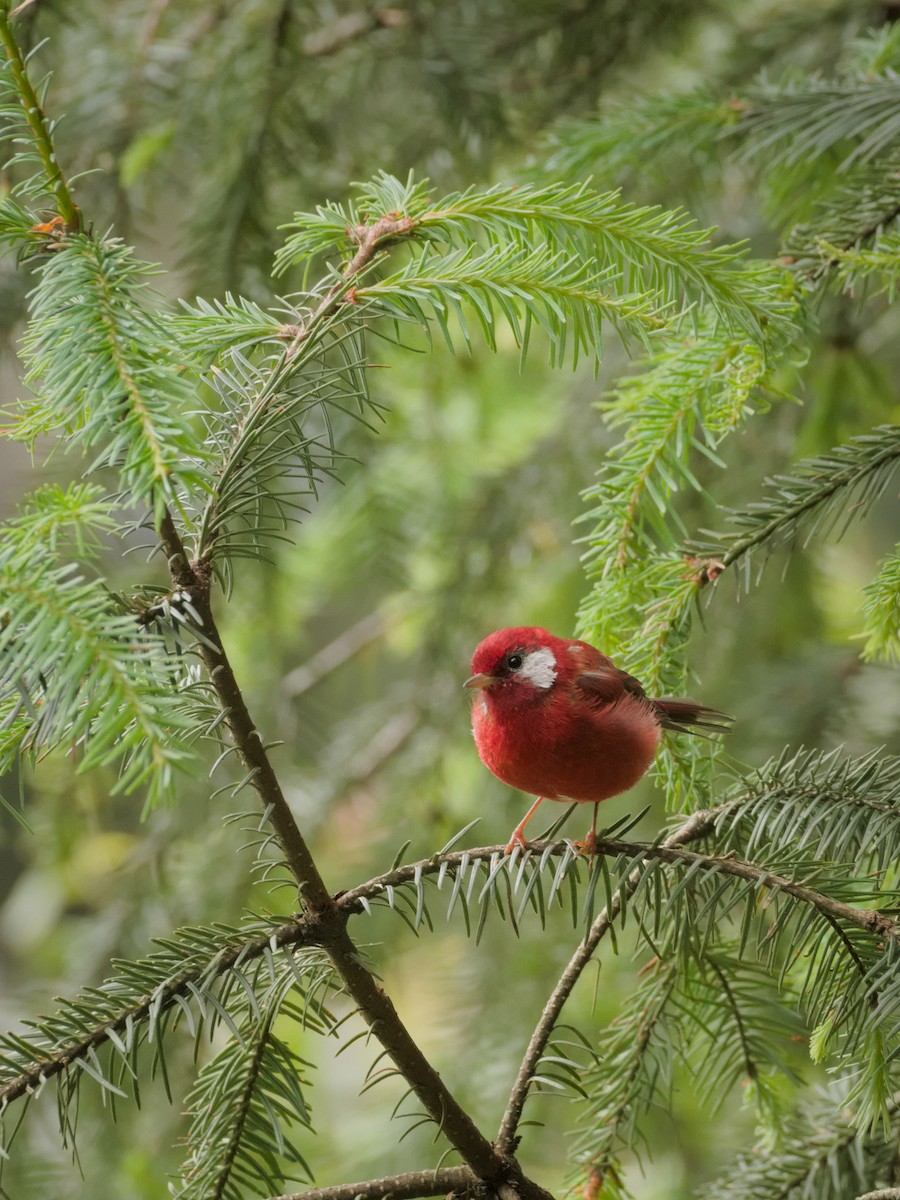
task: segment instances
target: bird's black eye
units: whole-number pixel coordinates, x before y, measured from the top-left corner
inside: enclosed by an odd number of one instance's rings
[[[507,664],[510,670],[518,670],[523,665],[523,655],[516,653],[509,655],[507,660]]]

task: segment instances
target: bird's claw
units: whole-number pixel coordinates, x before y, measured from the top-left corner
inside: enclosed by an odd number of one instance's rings
[[[597,849],[597,837],[595,829],[591,829],[582,841],[575,841],[573,844],[577,854],[583,854],[592,858],[596,855]]]
[[[528,848],[528,843],[524,836],[523,832],[517,828],[513,833],[503,852],[505,857],[510,855],[517,847],[524,851]]]

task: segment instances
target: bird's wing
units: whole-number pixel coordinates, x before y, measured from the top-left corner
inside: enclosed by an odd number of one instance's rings
[[[610,664],[602,665],[594,669],[580,673],[575,679],[575,686],[581,690],[589,700],[598,705],[604,706],[617,703],[627,694],[639,699],[647,699],[644,690],[638,679]]]

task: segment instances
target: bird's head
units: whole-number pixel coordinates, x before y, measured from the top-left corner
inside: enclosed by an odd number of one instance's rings
[[[540,627],[517,627],[494,632],[482,641],[474,653],[471,665],[473,673],[463,686],[478,689],[495,696],[503,695],[534,696],[549,693],[567,664],[560,656],[565,653],[566,642]]]

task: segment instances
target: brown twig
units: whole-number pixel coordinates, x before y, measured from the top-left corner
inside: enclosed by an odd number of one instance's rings
[[[517,1131],[533,1077],[562,1009],[601,940],[605,937],[621,908],[622,900],[631,894],[639,883],[641,872],[637,867],[616,890],[609,905],[602,910],[593,922],[590,930],[569,961],[545,1006],[533,1033],[516,1077],[498,1133],[496,1143],[499,1149],[510,1152],[517,1140]],[[713,815],[708,812],[696,812],[655,850],[675,848],[707,835],[713,827]],[[598,853],[604,853],[605,843],[599,842]]]
[[[454,1194],[458,1197],[473,1196],[483,1192],[483,1185],[469,1168],[460,1166],[430,1170],[405,1172],[397,1175],[330,1187],[312,1188],[300,1193],[286,1194],[270,1198],[270,1200],[358,1200],[380,1200],[389,1196],[397,1200],[414,1200],[418,1197]]]
[[[329,25],[306,34],[303,40],[303,51],[306,57],[313,58],[329,56],[338,52],[347,45],[381,28],[391,28],[403,25],[408,21],[408,14],[400,7],[377,7],[371,11],[350,13],[341,16]]]

